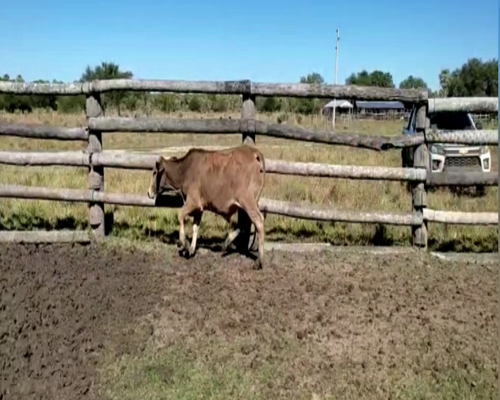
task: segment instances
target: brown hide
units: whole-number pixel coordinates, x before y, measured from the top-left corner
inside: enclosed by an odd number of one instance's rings
[[[169,159],[161,157],[157,165],[157,176],[153,178],[157,190],[151,191],[155,194],[165,191],[179,191],[185,199],[189,194],[198,200],[202,209],[209,210],[226,217],[230,212],[231,205],[235,202],[239,204],[239,199],[249,196],[255,200],[259,199],[264,186],[265,174],[265,162],[264,157],[258,149],[245,145],[229,149],[219,150],[190,149],[182,158],[173,157]]]

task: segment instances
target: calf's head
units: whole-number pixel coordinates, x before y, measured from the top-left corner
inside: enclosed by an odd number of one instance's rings
[[[174,184],[172,178],[172,169],[175,165],[176,157],[172,157],[172,158],[168,160],[160,156],[156,162],[152,173],[152,177],[150,185],[148,192],[148,197],[153,200],[155,197],[163,192],[173,191],[178,189]]]

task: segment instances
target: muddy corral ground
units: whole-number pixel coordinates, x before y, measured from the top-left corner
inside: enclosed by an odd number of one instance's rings
[[[0,246],[1,287],[0,320],[0,399],[51,399],[112,398],[117,399],[274,398],[394,398],[494,398],[496,393],[497,266],[449,262],[423,256],[310,253],[267,253],[268,265],[263,271],[252,270],[252,260],[237,255],[199,254],[192,260],[185,260],[169,249],[119,248],[115,246],[16,246]]]

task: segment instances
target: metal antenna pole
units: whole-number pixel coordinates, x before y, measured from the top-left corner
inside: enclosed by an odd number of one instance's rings
[[[340,38],[339,33],[339,29],[337,29],[336,32],[337,36],[336,41],[336,54],[335,67],[334,84],[337,85],[338,67],[338,58],[339,44]],[[332,127],[335,128],[336,112],[336,100],[334,97],[333,106],[332,123]]]

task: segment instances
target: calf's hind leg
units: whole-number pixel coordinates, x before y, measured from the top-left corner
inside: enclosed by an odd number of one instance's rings
[[[240,233],[240,228],[236,228],[236,229],[230,232],[227,236],[222,246],[222,251],[225,253],[233,241],[237,238]],[[230,206],[228,212],[222,215],[228,224],[230,224],[231,220],[231,218],[234,214],[240,207],[240,205],[236,203]]]
[[[255,200],[250,200],[241,202],[241,207],[244,209],[251,221],[255,226],[258,237],[258,258],[256,261],[255,267],[259,269],[263,268],[264,264],[264,219]]]
[[[238,228],[229,233],[225,241],[222,246],[222,249],[224,252],[227,251],[228,247],[233,243],[236,238],[240,233],[240,229]]]

